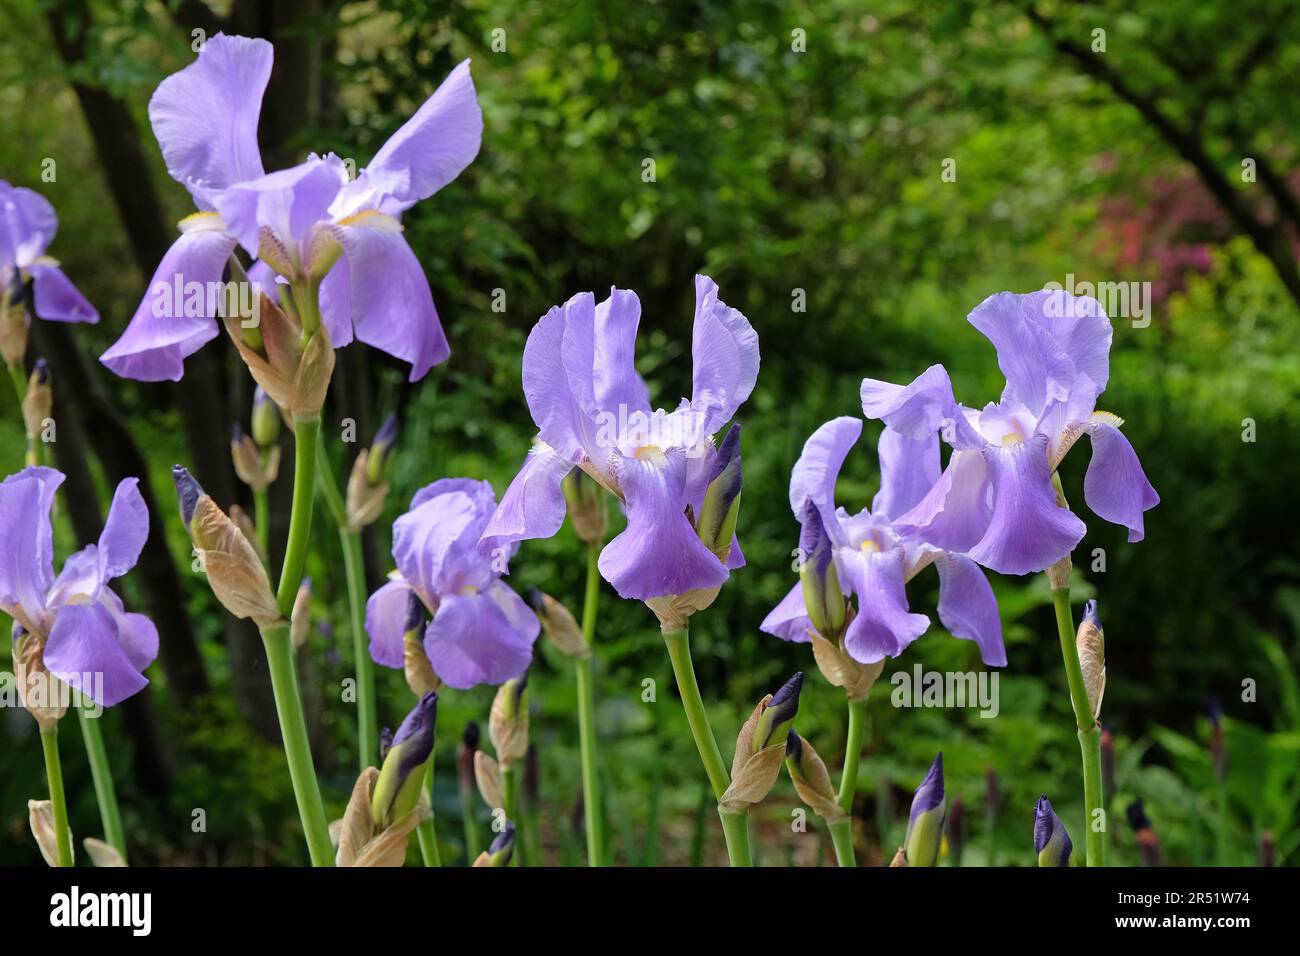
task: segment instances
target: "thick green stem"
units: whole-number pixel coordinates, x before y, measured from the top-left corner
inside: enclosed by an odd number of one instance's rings
[[[856,867],[856,862],[853,845],[852,828],[852,821],[850,817],[844,817],[828,824],[838,867]]]
[[[503,789],[504,809],[507,821],[515,823],[515,848],[511,865],[522,866],[530,865],[527,859],[525,824],[520,803],[520,794],[521,774],[519,768],[513,765],[508,767],[504,765],[500,767]]]
[[[421,822],[418,827],[418,838],[423,862],[426,867],[441,867],[442,865],[436,834],[435,817],[433,813],[434,779],[434,758],[431,753],[427,766],[426,787],[429,795],[431,816],[427,819]]]
[[[838,804],[845,813],[851,815],[853,801],[857,783],[860,757],[864,739],[867,713],[867,697],[848,699],[849,719],[842,776],[838,796]]]
[[[83,698],[82,705],[77,708],[79,723],[89,764],[106,841],[121,854],[123,861],[127,860],[126,840],[110,766],[100,726],[100,718],[89,714],[89,701]]]
[[[730,783],[727,769],[713,733],[699,689],[690,654],[688,628],[666,629],[663,634],[687,719],[703,765],[716,799],[720,800]],[[748,813],[729,813],[719,810],[732,866],[750,866],[750,857],[747,829]]]
[[[597,769],[597,742],[594,701],[594,675],[592,658],[579,658],[575,664],[577,683],[579,730],[584,801],[584,812],[589,866],[601,866],[605,861],[606,843],[604,809]],[[582,622],[583,634],[588,647],[593,650],[600,579],[598,569],[599,544],[593,543],[588,546],[588,566]]]
[[[57,863],[61,867],[71,867],[73,863],[72,848],[62,773],[57,740],[57,724],[53,724],[48,730],[41,729],[41,737],[52,811],[53,825],[55,830]]]
[[[263,488],[253,490],[254,502],[254,522],[259,550],[265,561],[269,553],[269,495],[267,489]]]
[[[267,657],[285,754],[311,860],[313,866],[332,866],[334,855],[310,748],[288,625],[278,624],[263,628],[262,635]]]
[[[1051,590],[1058,632],[1072,706],[1075,715],[1083,765],[1085,816],[1086,860],[1088,867],[1105,866],[1105,831],[1108,827],[1102,796],[1100,745],[1100,731],[1089,702],[1076,643],[1076,636],[1070,604],[1069,585]]]
[[[309,547],[316,471],[316,449],[319,437],[319,419],[295,421],[295,469],[289,532],[284,555],[284,561],[276,597],[281,614],[288,620],[292,612],[294,602],[301,583]]]

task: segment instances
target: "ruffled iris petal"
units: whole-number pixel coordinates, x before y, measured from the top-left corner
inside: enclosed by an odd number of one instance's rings
[[[551,537],[561,528],[566,515],[566,504],[562,489],[562,480],[573,468],[573,464],[545,446],[538,446],[530,452],[522,468],[510,484],[482,534],[479,546],[481,552],[486,554],[521,540]]]
[[[887,427],[882,432],[878,446],[881,486],[871,505],[873,516],[896,517],[906,512],[923,499],[940,477],[940,455],[938,432],[930,432],[917,437],[910,437]]]
[[[838,522],[835,516],[834,495],[836,481],[848,453],[861,434],[862,422],[859,418],[844,416],[826,422],[809,437],[792,471],[789,494],[790,505],[797,518],[802,516],[805,501],[811,501],[818,510],[836,542],[840,543]]]
[[[974,450],[959,450],[954,452],[947,467],[924,497],[909,511],[897,517],[892,527],[900,535],[914,537],[937,548],[960,552],[967,551],[976,545],[987,531],[992,516],[991,485],[983,454]]]
[[[710,434],[727,422],[751,393],[757,378],[760,361],[758,336],[745,316],[719,299],[716,283],[706,276],[697,275],[695,279],[696,303],[692,345],[693,371],[692,407],[705,418],[701,434]]]
[[[148,682],[118,640],[118,629],[112,612],[101,603],[66,604],[58,610],[42,656],[46,668],[62,681],[104,706],[113,706],[142,689]]]

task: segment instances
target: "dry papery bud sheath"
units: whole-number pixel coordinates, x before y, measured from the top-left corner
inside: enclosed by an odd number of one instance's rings
[[[1101,703],[1104,695],[1106,678],[1104,638],[1095,600],[1089,600],[1085,607],[1085,614],[1077,632],[1076,645],[1090,708],[1094,721],[1099,719]]]
[[[410,834],[428,813],[428,807],[420,805],[387,827],[377,827],[372,816],[373,791],[380,774],[378,768],[370,767],[358,777],[338,830],[336,865],[342,867],[401,867],[405,861]]]
[[[29,825],[43,857],[49,867],[59,867],[56,833],[51,800],[28,800]],[[69,846],[73,846],[72,831],[68,828]]]
[[[117,848],[99,839],[93,838],[85,838],[82,843],[95,867],[100,868],[106,868],[127,867],[127,863]]]
[[[14,678],[22,704],[35,720],[43,733],[55,728],[66,712],[65,703],[67,699],[62,683],[46,669],[43,660],[46,639],[24,630],[15,623],[13,634],[13,656]]]
[[[312,587],[310,578],[304,578],[296,594],[294,604],[291,612],[290,629],[291,644],[296,650],[304,646],[310,634],[311,622],[310,610],[312,594]]]
[[[22,409],[26,435],[29,441],[35,441],[40,438],[44,425],[52,417],[53,397],[48,363],[43,358],[37,360],[29,379]]]
[[[504,788],[499,765],[493,757],[481,750],[476,750],[473,755],[474,776],[481,796],[487,806],[493,810],[504,807]]]
[[[336,361],[325,325],[320,325],[305,337],[297,320],[266,295],[258,297],[256,317],[236,314],[223,315],[223,322],[242,359],[256,382],[292,422],[318,421]],[[256,325],[246,326],[242,323],[256,319]]]
[[[267,573],[253,543],[204,491],[186,469],[178,465],[173,467],[173,477],[177,490],[182,519],[201,558],[203,567],[214,594],[222,605],[236,617],[250,618],[261,628],[283,622]]]
[[[536,614],[548,639],[556,649],[567,656],[582,659],[591,657],[591,651],[574,616],[565,605],[534,587],[528,594],[528,600]]]
[[[765,798],[777,780],[786,753],[787,739],[797,711],[803,675],[799,671],[775,693],[766,696],[758,703],[738,735],[731,773],[731,782],[719,801],[719,808],[725,812],[742,812]]]
[[[811,629],[808,633],[818,668],[830,684],[843,689],[848,699],[853,700],[866,699],[886,666],[884,659],[873,664],[862,664],[850,656],[844,646],[842,637],[833,642]],[[848,621],[852,621],[851,608]]]
[[[568,516],[579,539],[590,546],[603,543],[607,528],[607,517],[608,505],[601,486],[580,469],[574,469],[563,479],[562,488],[566,502]]]
[[[1047,568],[1045,573],[1048,579],[1051,590],[1055,591],[1068,588],[1072,569],[1072,558],[1068,555]]]
[[[788,733],[785,754],[785,764],[799,799],[828,823],[835,823],[848,816],[839,805],[836,791],[825,763],[810,743],[792,730]]]
[[[254,491],[264,490],[277,479],[280,460],[280,450],[278,445],[274,445],[264,450],[236,423],[232,429],[231,452],[236,474],[244,484]]]
[[[529,718],[527,704],[527,672],[520,677],[508,680],[499,688],[490,711],[489,732],[501,768],[510,769],[524,758],[528,747]]]

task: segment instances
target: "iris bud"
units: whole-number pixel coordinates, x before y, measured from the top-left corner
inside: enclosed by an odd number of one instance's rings
[[[558,650],[567,656],[582,659],[591,657],[591,650],[574,616],[564,604],[533,587],[528,593],[528,600],[535,612],[547,637]]]
[[[345,506],[348,531],[358,532],[379,518],[382,512],[389,488],[386,476],[390,466],[397,433],[395,417],[390,415],[384,422],[369,448],[362,449],[354,461],[347,485]]]
[[[1142,799],[1136,799],[1128,807],[1126,813],[1129,822],[1134,830],[1143,865],[1150,867],[1158,867],[1163,865],[1163,856],[1160,842],[1148,817],[1146,816]]]
[[[525,756],[528,744],[529,720],[526,698],[528,676],[526,672],[521,677],[508,680],[499,688],[490,712],[489,732],[501,769],[510,769]]]
[[[785,763],[798,797],[816,813],[829,823],[837,822],[847,816],[838,803],[838,797],[825,764],[811,744],[792,729],[788,733],[785,754]]]
[[[385,481],[391,466],[393,449],[397,438],[397,421],[395,415],[390,414],[384,421],[371,443],[366,468],[366,477],[371,484],[378,484]]]
[[[937,863],[943,832],[946,810],[942,761],[942,751],[936,757],[926,777],[916,791],[912,802],[908,828],[903,848],[908,866],[933,866]]]
[[[442,682],[432,667],[423,643],[425,624],[425,608],[423,603],[413,590],[408,595],[407,618],[404,627],[404,674],[409,688],[418,697],[441,688]]]
[[[42,358],[37,360],[31,373],[23,402],[22,411],[29,448],[29,453],[33,454],[41,435],[44,424],[52,417],[52,391],[47,361]]]
[[[257,445],[265,450],[277,442],[281,424],[281,416],[279,410],[264,389],[259,385],[255,388],[252,406],[251,425],[252,435]]]
[[[602,543],[607,527],[607,505],[602,488],[592,478],[579,468],[575,468],[562,480],[562,489],[566,502],[568,515],[579,539],[590,545]]]
[[[373,790],[371,808],[374,825],[381,829],[392,825],[417,808],[425,775],[424,770],[434,747],[437,700],[437,693],[431,692],[423,696],[404,720],[392,740]]]
[[[773,696],[760,715],[754,734],[751,752],[755,753],[779,741],[785,740],[792,726],[797,713],[803,678],[803,672],[796,672]]]
[[[1034,830],[1034,847],[1039,867],[1069,867],[1072,848],[1072,841],[1046,795],[1041,795],[1036,804]]]
[[[1085,606],[1085,615],[1077,631],[1076,645],[1089,704],[1095,721],[1099,718],[1100,708],[1105,688],[1106,676],[1103,632],[1097,611],[1097,602],[1091,599]]]
[[[696,522],[697,531],[702,542],[724,562],[728,559],[738,522],[738,516],[743,479],[741,463],[740,424],[736,422],[728,432],[718,449],[712,477],[708,485]]]
[[[805,501],[799,547],[802,558],[799,571],[807,613],[814,627],[821,636],[834,643],[843,634],[846,621],[846,604],[834,560],[834,548],[819,511],[811,501]]]
[[[473,865],[477,867],[504,867],[508,866],[513,855],[515,844],[516,828],[514,822],[507,822],[504,829],[493,840],[488,849],[481,854]]]
[[[722,812],[743,812],[764,798],[775,783],[787,751],[789,734],[796,714],[803,674],[799,671],[774,694],[760,700],[738,735],[732,767],[730,784],[719,800],[719,807]]]

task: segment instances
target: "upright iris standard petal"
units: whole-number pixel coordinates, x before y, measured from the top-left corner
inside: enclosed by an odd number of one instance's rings
[[[1131,544],[1144,538],[1144,512],[1156,506],[1161,499],[1148,480],[1130,443],[1118,428],[1106,422],[1096,421],[1088,429],[1092,445],[1092,458],[1085,476],[1084,490],[1086,503],[1100,517],[1129,528],[1128,539]]]
[[[1039,435],[1028,441],[986,449],[985,456],[993,489],[993,511],[988,529],[978,544],[969,551],[970,557],[986,567],[1004,574],[1023,574],[1040,571],[1072,552],[1084,536],[1086,529],[1082,522],[1067,509],[1060,507],[1050,478],[1046,437]]]
[[[1002,632],[1002,627],[995,596],[981,568],[971,559],[963,555],[944,552],[936,556],[935,561],[940,580],[938,614],[945,627],[956,637],[971,640],[977,644],[983,662],[990,666],[1005,666],[1007,661]]]
[[[107,581],[123,575],[137,563],[148,537],[149,521],[148,509],[139,491],[139,478],[124,478],[117,486],[104,527],[98,539],[97,553],[102,581]]]
[[[180,380],[183,374],[183,360],[217,335],[218,330],[209,301],[212,290],[221,282],[227,262],[236,245],[236,239],[225,232],[215,214],[201,213],[189,217],[180,224],[182,234],[167,252],[151,280],[147,293],[121,337],[99,359],[117,375],[144,381]]]
[[[273,46],[264,40],[218,34],[205,42],[197,60],[161,82],[149,103],[149,117],[170,175],[189,189],[200,206],[206,208],[215,191],[233,184],[255,179],[264,173],[256,137],[261,103],[272,70]]]
[[[695,280],[696,306],[692,346],[693,372],[692,408],[706,417],[702,434],[709,434],[724,425],[749,396],[756,381],[760,362],[758,336],[743,314],[719,300],[717,285],[706,276],[697,275]]]
[[[10,610],[19,609],[30,619],[22,624],[26,627],[34,626],[45,605],[45,596],[53,584],[53,535],[49,516],[56,491],[65,479],[61,472],[45,467],[30,467],[6,478],[0,486],[0,540],[5,544],[0,550],[0,603]]]
[[[913,438],[887,427],[882,433],[878,445],[881,479],[881,488],[872,501],[872,514],[894,518],[904,514],[923,499],[940,477],[939,437],[937,431]]]
[[[853,658],[861,663],[875,663],[886,657],[896,657],[913,641],[920,637],[929,628],[929,619],[924,615],[909,612],[904,584],[903,549],[892,549],[884,552],[840,551],[840,561],[843,578],[858,598],[858,613],[845,634],[845,647]]]
[[[43,656],[45,667],[60,680],[104,706],[113,706],[142,689],[148,683],[119,640],[117,623],[111,611],[100,602],[67,604],[57,609]]]
[[[450,350],[435,307],[427,277],[403,235],[401,225],[390,216],[376,211],[365,211],[330,227],[345,256],[350,284],[348,305],[351,322],[358,340],[404,360],[411,365],[410,381],[418,381],[434,365],[446,360]]]
[[[849,452],[861,434],[862,422],[859,418],[844,416],[832,420],[819,427],[807,440],[791,474],[789,498],[792,511],[799,518],[804,512],[805,503],[810,501],[816,506],[824,521],[835,522],[834,490],[839,473]],[[838,527],[832,525],[832,535],[838,534]]]
[[[909,437],[920,438],[939,431],[949,443],[958,448],[979,447],[984,443],[970,425],[955,399],[950,378],[945,367],[937,364],[928,368],[909,385],[900,386],[871,379],[863,379],[860,393],[864,414],[869,418],[882,420],[891,428]]]
[[[635,343],[641,312],[639,299],[633,291],[611,288],[610,296],[595,307],[592,365],[592,400],[595,408],[625,418],[635,412],[649,410],[648,392],[645,383],[635,369]]]
[[[1045,793],[1038,799],[1035,809],[1034,834],[1034,848],[1039,866],[1052,867],[1068,867],[1072,850],[1072,842],[1063,824],[1055,812]]]
[[[370,207],[394,215],[435,193],[456,178],[472,161],[479,151],[483,126],[482,116],[470,72],[469,59],[460,63],[417,111],[378,151],[370,163],[340,195],[335,215],[346,216],[360,208]]]
[[[388,581],[367,599],[365,614],[365,627],[370,639],[369,648],[373,660],[387,667],[402,668],[404,664],[404,654],[403,643],[409,618],[410,600],[416,593],[403,581]]]
[[[667,451],[651,450],[644,458],[620,458],[617,477],[627,499],[628,527],[608,544],[599,557],[599,569],[623,599],[642,600],[699,589],[720,587],[728,577],[727,567],[704,545],[682,509],[686,467],[685,453],[675,449]]]
[[[0,265],[27,267],[43,255],[57,233],[58,221],[53,206],[44,197],[32,190],[22,187],[14,187],[0,179]]]
[[[456,572],[457,544],[478,518],[474,500],[462,492],[456,491],[420,502],[394,522],[392,551],[398,570],[407,583],[425,596],[439,593],[446,582]]]

